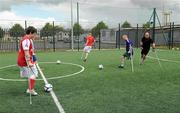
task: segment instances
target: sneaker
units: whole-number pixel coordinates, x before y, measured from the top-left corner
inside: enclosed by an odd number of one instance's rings
[[[28,88],[26,92],[28,94],[34,95],[32,96],[37,96],[39,94],[33,89],[30,91]]]
[[[82,60],[85,62],[88,60],[86,59]]]
[[[124,68],[124,65],[120,65],[117,67],[121,68]]]

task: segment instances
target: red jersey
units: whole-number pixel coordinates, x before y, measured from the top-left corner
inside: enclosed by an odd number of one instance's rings
[[[25,50],[28,50],[30,55],[30,62],[33,63],[34,63],[32,59],[33,51],[33,44],[31,38],[30,40],[28,35],[25,35],[21,41],[20,42],[20,46],[18,56],[18,66],[23,67],[23,66],[27,66],[26,60],[25,57]]]
[[[95,41],[93,36],[90,35],[86,37],[87,43],[86,41],[86,46],[92,46],[93,45]]]

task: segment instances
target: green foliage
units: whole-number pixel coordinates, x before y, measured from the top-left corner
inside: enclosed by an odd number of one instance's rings
[[[25,33],[25,31],[23,27],[19,24],[16,24],[13,26],[12,27],[9,32],[10,32],[10,36],[13,37],[22,37]]]
[[[53,25],[49,23],[46,23],[44,27],[42,28],[40,32],[40,36],[43,37],[53,36]]]
[[[53,25],[49,23],[46,23],[44,27],[41,29],[40,36],[43,37],[53,36],[53,34],[55,34],[61,31],[64,31],[64,28],[59,26],[54,26],[54,27],[53,29]]]
[[[91,33],[92,31],[93,36],[98,37],[100,33],[100,30],[104,29],[108,29],[108,26],[102,21],[100,22],[99,22],[96,26],[92,28]]]
[[[4,31],[0,26],[0,39],[4,37]]]
[[[78,32],[79,34],[79,35],[83,33],[84,31],[81,25],[77,23],[75,23],[73,27],[73,30],[74,36],[78,36]]]
[[[132,27],[130,23],[126,20],[122,25],[121,27],[124,28],[131,28]]]
[[[146,29],[149,29],[151,25],[151,24],[152,23],[148,22],[144,24],[143,25],[142,27]]]

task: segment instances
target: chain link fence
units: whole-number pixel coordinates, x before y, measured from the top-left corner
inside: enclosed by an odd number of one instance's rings
[[[19,42],[22,37],[23,37],[25,29],[29,26],[34,26],[36,27],[38,31],[39,39],[34,40],[34,44],[37,51],[46,51],[65,50],[69,50],[72,48],[71,39],[71,27],[70,22],[58,22],[50,21],[52,22],[42,21],[4,21],[1,23],[8,23],[3,25],[7,27],[5,28],[0,33],[1,38],[0,39],[0,52],[17,51],[18,51],[19,47]],[[120,38],[123,34],[127,34],[134,44],[134,47],[139,47],[140,42],[143,35],[146,30],[138,25],[133,27],[128,28],[124,28],[118,27],[120,28],[105,29],[101,29],[99,35],[95,37],[96,41],[94,45],[95,50],[96,49],[114,49],[122,47],[124,47],[124,41]],[[155,41],[157,46],[160,47],[171,48],[180,46],[180,25],[172,24],[170,25],[162,28],[158,27],[155,28]],[[79,36],[75,31],[74,34],[73,40],[74,44],[74,49],[79,50],[83,49],[86,39],[85,39],[88,33],[91,32],[91,27],[87,25],[87,29],[85,29],[79,33]],[[18,30],[20,29],[20,27],[13,30],[13,26],[17,25],[18,24],[22,26],[22,30]],[[49,26],[53,28],[52,29],[47,31],[45,26],[49,23]],[[152,33],[152,29],[149,29],[150,33]]]

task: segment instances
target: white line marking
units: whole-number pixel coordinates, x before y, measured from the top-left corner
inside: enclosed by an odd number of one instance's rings
[[[60,113],[65,113],[65,112],[57,97],[54,91],[52,90],[50,93],[58,109]],[[37,63],[36,65],[37,67],[40,73],[40,74],[42,77],[46,85],[47,83],[48,85],[48,82],[43,73],[41,69]]]
[[[16,66],[18,65],[9,65],[7,66],[1,67],[0,70],[11,67]]]
[[[62,62],[61,64],[73,65],[81,68],[82,69],[78,72],[66,75],[62,76],[52,77],[46,79],[50,80],[59,79],[71,77],[81,73],[86,69],[84,67],[78,64],[68,63]],[[23,82],[28,80],[22,79],[10,79],[0,78],[0,80],[4,81],[19,82]],[[1,67],[0,70],[2,70],[6,68],[11,68],[9,67],[18,66],[16,65],[8,65],[10,66]],[[45,63],[43,64],[50,63],[57,63],[55,62],[39,62],[41,63]],[[36,79],[39,81],[44,80],[42,79]]]
[[[180,63],[180,61],[173,60],[165,59],[160,59],[159,57],[159,60],[166,62],[179,63]],[[148,58],[157,60],[157,58],[151,56],[147,56]]]
[[[156,51],[155,50],[155,54],[159,64],[160,68],[163,69],[159,58]]]

